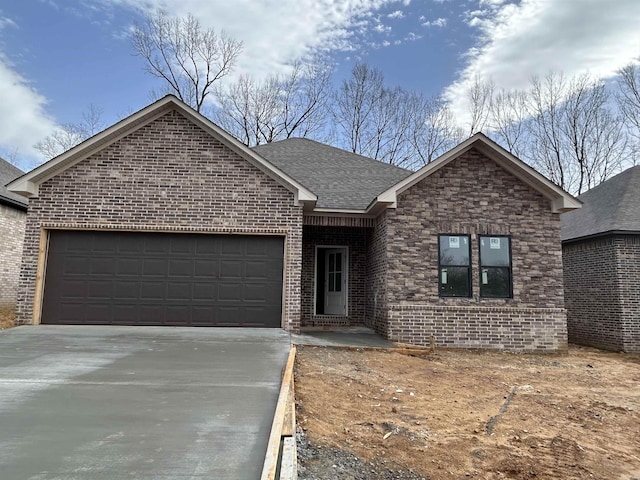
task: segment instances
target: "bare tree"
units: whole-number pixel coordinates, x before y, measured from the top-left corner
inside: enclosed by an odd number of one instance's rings
[[[441,98],[426,98],[418,94],[412,103],[414,110],[411,116],[413,123],[410,131],[411,137],[411,142],[415,152],[413,168],[424,166],[432,161],[440,155],[453,147],[463,139],[464,131],[457,125],[455,117],[446,104]]]
[[[485,128],[490,112],[491,101],[493,96],[494,86],[493,80],[485,81],[477,74],[473,77],[473,81],[469,88],[467,93],[470,109],[469,136],[481,131]]]
[[[619,110],[623,114],[627,128],[633,144],[632,149],[634,163],[640,162],[640,68],[637,64],[631,63],[619,70],[619,74],[617,82],[616,98]]]
[[[63,124],[56,130],[42,140],[35,144],[34,148],[39,151],[44,160],[48,160],[59,155],[80,143],[100,131],[105,127],[101,117],[104,110],[93,105],[89,105],[86,111],[82,113],[80,122]]]
[[[295,63],[289,74],[272,76],[261,82],[247,76],[242,76],[236,82],[218,90],[217,94],[219,103],[215,116],[215,121],[245,144],[252,146],[292,137],[306,137],[320,135],[323,129],[326,118],[327,99],[330,95],[331,70],[322,62],[305,64]]]
[[[523,157],[526,153],[526,146],[528,138],[529,118],[527,111],[528,96],[526,92],[521,90],[515,90],[507,91],[503,89],[493,96],[489,107],[488,132],[497,142],[505,146],[505,148],[518,157]]]
[[[355,153],[363,153],[364,147],[367,142],[367,129],[371,126],[372,117],[375,113],[376,107],[383,97],[384,85],[384,79],[381,71],[364,63],[357,63],[352,70],[350,77],[344,81],[334,96],[333,102],[334,106],[333,115],[335,123],[338,128],[338,134],[344,141],[346,148]]]
[[[214,29],[203,29],[199,21],[191,13],[184,18],[171,18],[163,10],[158,10],[155,14],[147,16],[144,23],[134,27],[131,40],[135,54],[143,58],[146,64],[146,71],[153,76],[164,80],[167,91],[174,94],[181,100],[200,112],[215,83],[230,73],[242,49],[242,43],[230,37],[223,31],[218,35]]]
[[[538,77],[533,79],[529,102],[529,111],[531,119],[530,161],[557,184],[569,191],[578,194],[598,184],[620,169],[626,159],[627,149],[627,142],[621,118],[612,110],[608,92],[603,82],[585,75],[568,80],[561,75],[551,73],[541,81]]]

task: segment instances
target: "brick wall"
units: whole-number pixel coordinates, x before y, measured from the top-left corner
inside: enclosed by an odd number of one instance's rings
[[[366,292],[367,298],[365,324],[383,336],[388,336],[388,298],[387,286],[388,264],[387,245],[388,241],[387,234],[387,213],[383,212],[376,220],[375,228],[367,230],[367,263],[368,267],[367,274]]]
[[[399,195],[397,209],[388,211],[387,234],[389,324],[388,336],[393,340],[423,344],[433,335],[437,346],[472,347],[518,350],[557,350],[567,348],[566,323],[563,301],[563,286],[559,215],[553,214],[548,200],[475,150],[471,150]],[[513,291],[513,299],[484,299],[479,296],[478,238],[480,234],[511,235]],[[438,234],[471,234],[472,298],[440,298],[438,290]]]
[[[16,304],[19,274],[20,270],[20,259],[22,254],[25,229],[26,216],[26,212],[0,203],[0,308],[14,308]]]
[[[303,226],[302,274],[302,284],[301,317],[303,326],[348,326],[363,325],[365,317],[365,304],[366,260],[366,229],[353,227]],[[316,263],[316,246],[333,246],[348,246],[348,316],[315,315],[314,296],[314,290],[315,282],[314,278]]]
[[[42,184],[39,196],[30,201],[19,291],[18,322],[31,324],[40,229],[45,228],[89,228],[234,233],[265,233],[285,236],[285,324],[298,331],[300,323],[300,287],[302,232],[302,208],[294,204],[294,195],[174,110],[146,125]]]
[[[640,236],[618,235],[563,244],[563,256],[568,332],[570,342],[615,351],[640,352],[640,270]]]
[[[622,350],[626,352],[640,352],[640,235],[616,236],[616,245],[618,272],[619,276],[621,325],[623,333],[623,341]]]

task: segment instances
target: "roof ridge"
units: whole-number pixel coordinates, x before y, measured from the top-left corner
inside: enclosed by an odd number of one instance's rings
[[[347,150],[313,139],[305,137],[289,137],[289,138],[254,146],[250,148],[268,147],[270,145],[274,145],[292,141],[305,141],[331,150],[342,155],[347,154],[353,157],[357,157],[362,160],[368,162],[374,162],[378,166],[384,166],[381,168],[386,168],[411,173],[411,170],[379,160]]]

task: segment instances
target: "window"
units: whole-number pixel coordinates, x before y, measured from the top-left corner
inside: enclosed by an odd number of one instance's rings
[[[471,297],[471,268],[470,245],[470,237],[467,235],[439,235],[439,293],[441,297]]]
[[[480,248],[480,296],[487,298],[512,298],[512,292],[511,246],[509,237],[503,236],[479,236]]]

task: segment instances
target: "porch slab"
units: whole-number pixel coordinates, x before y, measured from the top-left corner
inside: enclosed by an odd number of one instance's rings
[[[292,334],[292,342],[299,345],[337,346],[374,347],[392,348],[396,346],[390,341],[379,335],[373,330],[366,327],[358,326],[360,327],[351,327],[326,329],[310,327],[303,327],[301,334]]]

